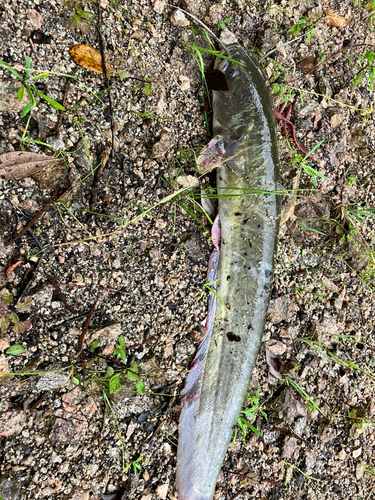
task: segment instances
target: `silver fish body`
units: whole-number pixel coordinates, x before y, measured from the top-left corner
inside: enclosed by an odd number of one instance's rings
[[[226,47],[231,58],[245,64],[244,66],[218,58],[214,64],[225,76],[230,91],[213,91],[213,129],[222,150],[224,163],[217,169],[217,186],[219,195],[231,195],[219,199],[218,213],[221,227],[221,241],[219,255],[214,253],[210,260],[218,268],[209,269],[208,277],[218,277],[216,292],[221,301],[210,298],[207,334],[200,347],[188,377],[182,399],[183,407],[180,418],[177,469],[177,486],[180,500],[211,500],[214,495],[217,478],[239,414],[261,343],[271,289],[280,211],[279,197],[271,193],[251,195],[245,190],[276,191],[279,178],[275,120],[271,95],[260,69],[247,52],[236,43]]]

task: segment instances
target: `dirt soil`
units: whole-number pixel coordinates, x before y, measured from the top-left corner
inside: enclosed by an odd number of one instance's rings
[[[40,91],[67,108],[62,112],[38,95],[29,116],[19,116],[29,98],[16,99],[21,83],[6,67],[0,67],[0,154],[21,150],[58,156],[64,160],[30,177],[14,180],[0,179],[0,296],[14,296],[7,309],[15,313],[17,301],[31,298],[31,308],[19,313],[20,324],[4,323],[7,307],[0,309],[0,395],[0,496],[5,500],[50,498],[54,500],[177,499],[175,479],[180,393],[198,345],[204,335],[207,298],[205,283],[208,258],[212,248],[209,223],[190,195],[178,193],[189,175],[195,177],[194,156],[210,139],[210,105],[204,90],[200,68],[185,43],[209,47],[199,26],[161,0],[78,2],[65,6],[62,0],[7,0],[0,4],[0,59],[25,76],[25,56],[31,57],[31,77],[47,71],[52,73],[38,81]],[[262,345],[243,409],[261,406],[249,420],[262,436],[248,430],[245,441],[240,430],[228,450],[218,479],[215,500],[268,499],[370,499],[375,497],[374,300],[374,255],[375,144],[373,76],[375,6],[362,0],[330,1],[186,0],[177,4],[201,19],[217,35],[224,20],[241,44],[259,56],[279,48],[261,63],[274,94],[275,109],[284,101],[294,102],[291,116],[299,140],[309,150],[324,140],[302,167],[292,140],[279,133],[280,170],[284,189],[299,189],[297,197],[283,196],[284,208],[269,315]],[[68,51],[76,44],[88,44],[103,54],[111,69],[107,77],[76,65]],[[213,68],[213,56],[201,53],[206,72]],[[31,226],[22,236],[17,233],[31,221]],[[9,347],[21,345],[18,355]],[[212,183],[212,175],[199,180]]]

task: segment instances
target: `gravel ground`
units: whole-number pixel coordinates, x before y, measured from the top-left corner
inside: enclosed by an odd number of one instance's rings
[[[177,176],[195,176],[193,154],[209,141],[210,104],[202,96],[201,71],[183,42],[208,47],[203,32],[162,0],[117,1],[81,2],[94,18],[84,21],[93,27],[87,35],[71,26],[74,11],[59,0],[9,0],[0,4],[0,59],[25,74],[25,56],[31,57],[33,76],[49,70],[42,92],[67,108],[63,113],[38,96],[30,116],[19,117],[28,99],[16,100],[20,82],[5,68],[0,68],[0,154],[22,150],[47,154],[59,153],[65,161],[21,180],[0,180],[0,295],[13,295],[12,312],[19,297],[31,297],[31,309],[20,313],[20,320],[32,322],[21,332],[9,327],[0,337],[0,371],[9,374],[0,377],[0,495],[4,500],[49,498],[79,500],[176,499],[175,481],[177,430],[180,407],[179,395],[195,352],[204,334],[206,297],[200,301],[211,247],[207,219],[190,205],[194,218],[181,207],[192,202],[177,195]],[[262,408],[251,421],[262,437],[248,431],[245,442],[240,431],[228,450],[217,484],[215,499],[374,499],[374,284],[374,217],[364,209],[374,209],[374,103],[371,83],[375,14],[365,1],[223,0],[219,3],[202,0],[186,0],[180,5],[204,21],[214,31],[223,20],[244,46],[266,53],[278,46],[278,50],[262,62],[278,107],[284,98],[293,102],[292,117],[300,141],[309,149],[324,140],[308,164],[323,176],[315,178],[302,168],[298,199],[285,197],[273,292],[263,342],[244,407],[251,408],[257,399]],[[77,67],[68,51],[76,44],[87,44],[103,52],[112,69],[107,81],[102,74]],[[295,163],[295,145],[279,134],[280,170],[284,189],[295,189],[300,165]],[[43,214],[22,237],[6,245],[44,206]],[[25,351],[15,356],[6,352],[13,345],[22,345]],[[212,56],[202,54],[206,71],[212,68]],[[63,197],[58,198],[64,185],[73,185]],[[279,373],[288,374],[289,384],[277,378]],[[37,245],[49,246],[43,255]]]

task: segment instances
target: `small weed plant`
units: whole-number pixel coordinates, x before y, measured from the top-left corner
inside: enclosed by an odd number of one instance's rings
[[[244,442],[246,443],[247,429],[249,429],[258,436],[262,435],[252,424],[255,420],[258,414],[261,414],[267,421],[267,416],[263,409],[263,405],[259,403],[260,396],[258,392],[255,392],[250,399],[250,407],[246,409],[241,411],[237,421],[237,424],[240,429],[241,430]],[[234,435],[233,441],[234,443],[237,437],[238,430],[236,427]],[[245,399],[249,396],[248,392]]]
[[[36,96],[38,96],[47,102],[55,108],[59,110],[65,111],[66,108],[37,89],[36,79],[37,80],[51,76],[47,71],[39,73],[35,76],[31,76],[31,59],[27,55],[25,58],[25,65],[26,69],[24,77],[14,68],[4,61],[0,61],[0,66],[6,69],[15,76],[22,84],[21,88],[18,91],[17,96],[19,101],[23,100],[25,89],[29,97],[29,101],[20,113],[22,117],[26,116],[36,104]]]
[[[78,28],[86,36],[91,30],[92,26],[91,22],[94,18],[94,13],[84,10],[84,7],[87,1],[81,0],[75,0],[64,2],[64,5],[70,9],[75,10],[75,13],[70,17],[66,28],[72,31]]]
[[[9,329],[18,334],[30,328],[31,324],[30,320],[20,321],[18,314],[28,312],[31,306],[32,298],[27,297],[24,301],[20,299],[14,306],[12,305],[13,299],[13,295],[8,295],[6,296],[0,296],[0,332],[3,333]],[[8,354],[20,354],[20,352],[13,352],[16,346],[12,346],[5,352]],[[22,350],[23,352],[23,345]]]

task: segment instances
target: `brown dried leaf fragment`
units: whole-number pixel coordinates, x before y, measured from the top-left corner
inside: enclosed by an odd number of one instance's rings
[[[102,56],[99,51],[88,45],[81,44],[77,44],[70,49],[69,52],[72,58],[76,64],[81,66],[89,70],[94,72],[103,74]],[[106,63],[106,67],[107,71],[111,69],[110,63]]]
[[[343,28],[350,24],[351,20],[345,18],[337,14],[328,8],[327,10],[324,10],[324,14],[326,15],[325,19],[325,23],[330,26],[333,26],[339,28]]]
[[[3,280],[6,280],[9,276],[19,265],[23,264],[26,260],[26,259],[23,255],[22,257],[18,256],[18,257],[13,258],[8,262],[4,275]]]
[[[269,370],[270,374],[277,379],[282,380],[284,380],[283,379],[279,371],[279,368],[278,357],[273,354],[269,349],[266,349],[266,360]]]
[[[6,179],[21,179],[33,175],[48,166],[62,160],[56,158],[50,157],[46,155],[28,152],[17,151],[11,152],[0,155],[0,177],[4,177]]]
[[[316,70],[316,59],[314,55],[311,55],[302,60],[298,65],[299,68],[306,74],[314,74]]]

